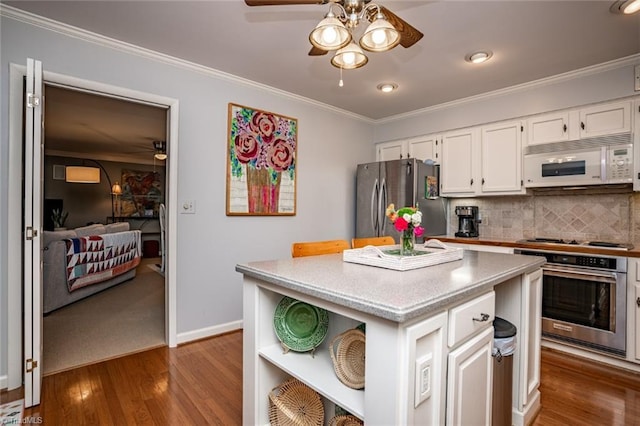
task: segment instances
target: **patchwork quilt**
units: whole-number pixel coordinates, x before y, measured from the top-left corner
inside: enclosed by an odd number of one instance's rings
[[[66,270],[68,288],[70,292],[89,285],[101,282],[123,274],[139,265],[141,257],[141,234],[139,230],[67,239],[65,240],[67,252],[66,257],[67,261]]]

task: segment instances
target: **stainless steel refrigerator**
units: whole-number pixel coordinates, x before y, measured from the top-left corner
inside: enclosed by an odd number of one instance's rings
[[[357,165],[356,206],[356,238],[383,236],[389,235],[399,242],[399,234],[385,215],[387,206],[392,203],[398,208],[417,205],[423,215],[422,225],[425,229],[424,236],[443,235],[447,233],[446,206],[446,199],[439,196],[439,165],[428,165],[419,160],[413,159],[404,159],[370,163]]]

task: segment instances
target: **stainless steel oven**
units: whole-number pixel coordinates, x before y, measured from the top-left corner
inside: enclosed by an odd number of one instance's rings
[[[626,285],[627,258],[619,257],[532,250],[517,250],[516,253],[543,256],[548,260],[543,269],[542,331],[543,337],[625,357],[626,353]]]

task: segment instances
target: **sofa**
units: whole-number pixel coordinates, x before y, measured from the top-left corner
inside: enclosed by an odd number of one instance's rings
[[[48,313],[74,302],[131,279],[136,276],[136,269],[141,257],[141,235],[139,230],[130,230],[129,223],[96,224],[69,230],[43,231],[43,313]]]

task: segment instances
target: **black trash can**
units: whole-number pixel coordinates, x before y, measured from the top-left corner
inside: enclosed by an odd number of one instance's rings
[[[494,330],[494,344],[492,354],[494,359],[493,364],[493,392],[492,415],[492,426],[512,426],[512,393],[513,371],[513,355],[516,345],[516,335],[517,331],[515,325],[499,317],[495,317],[493,322]]]

